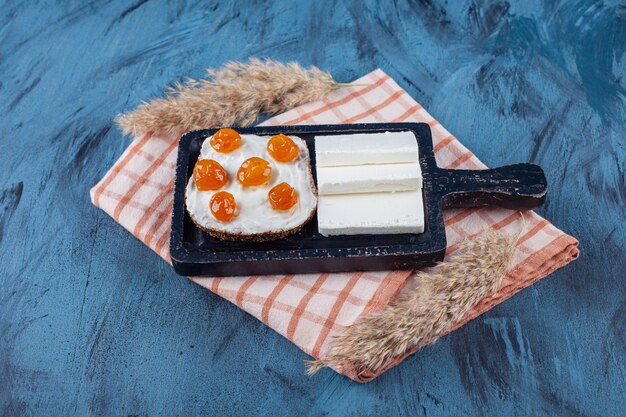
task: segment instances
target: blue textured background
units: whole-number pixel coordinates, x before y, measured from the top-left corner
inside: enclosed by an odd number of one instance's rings
[[[100,1],[4,2],[0,8],[0,351],[0,416],[122,415],[431,415],[436,414],[606,416],[623,414],[626,403],[625,133],[626,9],[619,1],[409,1],[377,6],[375,1],[299,2],[140,1],[126,3]],[[234,306],[173,273],[165,263],[89,202],[88,189],[102,176],[129,143],[112,124],[112,117],[163,91],[163,87],[187,76],[202,77],[203,69],[250,56],[262,56],[314,65],[331,71],[338,81],[349,81],[380,66],[490,166],[531,160],[545,167],[551,186],[548,202],[538,212],[581,240],[581,258],[408,360],[373,382],[362,386],[327,370],[311,378],[304,375],[305,353]]]

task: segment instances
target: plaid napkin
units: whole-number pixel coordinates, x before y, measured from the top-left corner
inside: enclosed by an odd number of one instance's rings
[[[190,279],[242,308],[290,340],[307,353],[317,358],[324,357],[329,350],[331,337],[353,323],[359,316],[383,307],[404,288],[411,271],[366,272],[272,276],[252,276],[221,278],[195,277]],[[177,148],[179,136],[158,136],[147,134],[134,140],[107,174],[90,192],[93,204],[102,209],[169,263],[169,239]],[[482,169],[487,167],[480,161],[390,78],[380,69],[358,79],[355,83],[365,85],[338,89],[322,101],[306,104],[266,121],[265,125],[361,123],[374,122],[426,122],[431,126],[436,158],[440,167],[449,168]],[[517,255],[500,289],[487,297],[472,311],[457,324],[457,328],[577,257],[578,242],[532,212],[526,216],[526,231],[517,244]],[[447,254],[454,253],[461,239],[475,235],[487,227],[514,233],[520,230],[521,222],[519,212],[490,207],[447,210],[444,215],[448,242]],[[386,370],[370,375],[358,375],[350,369],[337,369],[354,380],[366,383]],[[391,366],[400,362],[405,357],[399,357]]]

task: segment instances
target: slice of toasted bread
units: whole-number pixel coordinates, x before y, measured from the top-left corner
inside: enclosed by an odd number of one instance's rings
[[[303,226],[313,218],[317,205],[317,191],[313,178],[309,152],[305,142],[298,137],[290,137],[298,146],[300,150],[298,157],[293,161],[285,163],[275,161],[268,153],[266,147],[269,137],[261,137],[254,135],[242,135],[242,146],[229,154],[218,153],[211,147],[208,138],[204,142],[199,159],[214,159],[222,165],[228,174],[229,182],[219,190],[211,191],[198,191],[193,176],[189,180],[186,188],[185,199],[187,211],[197,227],[214,237],[224,240],[237,241],[250,241],[259,242],[280,239],[298,232]],[[236,180],[236,174],[243,161],[253,156],[260,157],[270,162],[272,174],[267,185],[255,187],[244,187]],[[218,191],[227,191],[233,195],[237,204],[237,215],[229,222],[219,222],[212,214],[209,207],[210,198]],[[288,211],[273,210],[267,196],[270,189],[281,182],[286,182],[298,192],[298,203]]]

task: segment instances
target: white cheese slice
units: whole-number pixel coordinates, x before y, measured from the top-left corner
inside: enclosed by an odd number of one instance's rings
[[[421,172],[418,162],[412,163],[369,165],[325,167],[316,166],[318,190],[320,195],[361,193],[376,192],[390,192],[416,190],[422,188],[422,179]]]
[[[372,193],[356,194],[322,195],[318,196],[318,227],[319,233],[325,236],[338,235],[411,233],[422,233],[424,229],[424,214],[422,192],[421,190],[390,193]]]
[[[418,145],[415,135],[411,132],[393,132],[320,136],[315,136],[315,143],[316,165],[320,167],[371,164],[408,163],[418,162]]]

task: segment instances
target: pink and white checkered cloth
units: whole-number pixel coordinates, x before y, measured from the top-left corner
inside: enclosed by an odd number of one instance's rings
[[[366,272],[272,276],[251,276],[222,278],[194,277],[190,279],[242,308],[316,358],[322,358],[327,354],[332,336],[349,326],[360,316],[372,310],[383,308],[403,287],[411,271]],[[102,209],[169,263],[169,240],[178,136],[158,136],[147,134],[134,140],[107,174],[91,191],[92,203]],[[338,89],[322,101],[306,104],[266,121],[265,125],[360,123],[389,122],[426,122],[431,126],[436,158],[439,166],[447,168],[482,169],[487,167],[480,161],[390,78],[382,70],[377,70],[355,81],[359,86]],[[500,289],[487,297],[458,323],[458,327],[576,258],[578,254],[578,242],[535,213],[527,215],[527,230],[518,242],[516,257]],[[490,207],[448,210],[444,214],[448,244],[447,254],[453,253],[463,238],[473,236],[488,227],[514,233],[521,228],[519,212]],[[358,375],[349,369],[338,369],[341,373],[361,382],[369,381],[387,369],[374,374]],[[397,359],[391,366],[400,362],[406,355]]]

